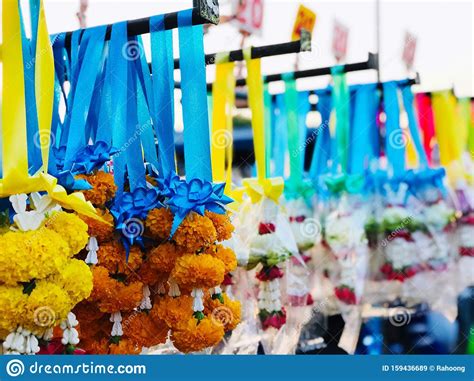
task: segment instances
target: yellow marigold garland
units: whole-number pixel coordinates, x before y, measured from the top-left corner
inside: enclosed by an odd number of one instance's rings
[[[87,233],[88,229],[87,224],[74,214],[63,212],[55,212],[45,221],[44,225],[47,229],[51,229],[61,235],[62,239],[66,241],[74,254],[77,253],[85,247],[89,238]]]

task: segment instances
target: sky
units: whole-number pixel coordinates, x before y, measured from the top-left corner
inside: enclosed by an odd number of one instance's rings
[[[457,96],[474,96],[473,66],[474,62],[473,33],[474,6],[472,0],[446,1],[396,1],[380,0],[381,16],[381,80],[403,79],[409,75],[401,59],[405,32],[409,31],[417,37],[418,44],[414,69],[420,73],[421,85],[417,89],[427,91],[454,88]],[[333,65],[335,61],[331,52],[332,34],[335,18],[349,28],[349,44],[346,62],[364,61],[369,51],[376,51],[375,22],[375,0],[313,0],[300,2],[295,0],[264,0],[264,23],[261,35],[251,37],[246,44],[256,46],[289,41],[298,5],[302,3],[317,13],[317,21],[313,36],[312,52],[302,54],[300,58],[300,69],[306,69]],[[193,0],[89,0],[87,20],[89,26],[105,24],[190,8]],[[49,31],[53,33],[78,29],[78,22],[75,15],[80,0],[44,0]],[[226,24],[212,28],[205,38],[205,49],[207,53],[240,48],[240,37],[236,27]],[[294,70],[295,55],[266,58],[262,60],[263,72],[267,74]],[[327,76],[314,79],[300,80],[297,86],[302,89],[315,89],[325,87],[330,80]],[[350,83],[372,82],[377,78],[373,71],[357,72],[347,76]],[[222,15],[230,12],[230,0],[220,0]],[[214,67],[208,67],[208,81],[213,81]],[[275,84],[271,90],[278,91],[279,84]],[[150,44],[146,37],[145,44]]]
[[[401,58],[405,33],[409,31],[417,37],[418,44],[414,69],[420,73],[421,84],[418,89],[425,91],[454,88],[458,96],[474,96],[473,66],[474,62],[473,23],[474,16],[473,1],[405,1],[381,0],[381,74],[383,80],[400,79],[408,75]],[[346,62],[355,62],[365,60],[369,51],[376,51],[375,22],[375,0],[313,0],[300,2],[293,0],[264,0],[264,23],[261,35],[251,37],[247,44],[256,46],[289,41],[298,5],[302,3],[317,13],[317,21],[313,36],[312,53],[304,53],[300,59],[300,68],[305,69],[333,65],[335,61],[331,52],[333,26],[335,19],[349,27],[349,44]],[[137,0],[131,1],[89,0],[90,5],[87,13],[89,26],[105,24],[188,8],[192,6],[192,0]],[[80,0],[44,0],[49,29],[51,33],[77,29],[78,24],[75,14]],[[205,38],[205,49],[207,53],[239,48],[240,38],[236,28],[228,24],[214,27]],[[266,58],[262,64],[264,73],[293,71],[295,55]],[[307,89],[325,87],[329,81],[328,76],[316,79],[299,81],[298,87]],[[347,81],[354,83],[373,81],[376,77],[373,71],[350,74]],[[220,0],[222,14],[228,14],[230,10],[230,0]],[[213,67],[208,69],[208,81],[213,79]]]

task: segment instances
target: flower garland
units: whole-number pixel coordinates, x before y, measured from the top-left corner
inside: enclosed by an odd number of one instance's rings
[[[90,353],[139,353],[144,349],[164,343],[169,337],[177,349],[184,353],[198,351],[216,345],[224,337],[224,332],[234,328],[240,320],[240,303],[233,300],[220,289],[227,273],[235,269],[237,262],[233,251],[217,243],[230,239],[233,229],[229,216],[213,212],[212,202],[208,200],[208,206],[195,212],[191,207],[183,215],[176,205],[176,199],[186,197],[186,183],[176,177],[171,180],[179,193],[157,191],[150,182],[147,189],[138,189],[131,193],[125,193],[120,200],[112,198],[113,191],[105,199],[95,196],[95,189],[86,191],[86,198],[97,201],[98,214],[107,221],[114,220],[115,231],[100,223],[86,218],[91,236],[86,257],[92,265],[94,287],[90,298],[76,307],[75,312],[81,324],[82,346]],[[195,203],[205,202],[206,194],[200,194]],[[219,199],[214,188],[208,198]],[[105,177],[96,173],[94,179]],[[176,225],[177,214],[181,221]],[[107,205],[113,206],[109,212]]]
[[[75,347],[79,342],[77,332],[74,327],[75,317],[70,312],[74,306],[89,296],[92,289],[92,273],[84,262],[73,258],[86,244],[88,239],[87,226],[78,216],[65,212],[47,196],[42,196],[33,193],[29,199],[26,195],[11,196],[10,201],[14,210],[13,223],[7,218],[2,219],[2,228],[0,236],[0,245],[2,249],[0,253],[0,307],[3,312],[0,318],[0,338],[3,342],[3,348],[8,353],[22,354],[38,353],[41,347],[47,346],[52,338],[52,329],[60,324],[63,331],[63,343],[68,346],[68,352],[74,351]],[[69,325],[64,325],[63,321],[70,321]]]

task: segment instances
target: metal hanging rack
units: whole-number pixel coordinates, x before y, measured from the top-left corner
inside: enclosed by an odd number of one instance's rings
[[[300,40],[277,44],[274,44],[257,47],[251,47],[251,59],[257,59],[267,57],[283,55],[287,54],[311,51],[311,33],[310,33],[302,29]],[[217,63],[236,62],[245,60],[243,49],[226,52],[207,54],[205,57],[205,61],[206,65],[212,65]],[[174,60],[174,68],[179,69],[179,58]]]
[[[212,24],[217,25],[219,22],[219,7],[218,0],[193,0],[192,17],[192,21],[193,25]],[[135,36],[150,33],[150,17],[140,18],[142,19],[128,20],[127,25],[128,36]],[[173,12],[171,13],[164,14],[164,24],[166,30],[176,29],[178,26],[178,12]],[[65,48],[70,50],[72,34],[78,31],[65,32]],[[111,35],[112,25],[114,24],[108,24],[105,39],[109,40]],[[82,32],[87,29],[78,29]]]

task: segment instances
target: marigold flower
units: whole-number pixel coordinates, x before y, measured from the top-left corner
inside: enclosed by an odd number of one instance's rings
[[[89,297],[93,287],[92,274],[89,267],[85,262],[75,259],[67,261],[66,265],[61,269],[59,273],[54,276],[50,280],[65,290],[68,294],[71,300],[71,303],[75,305],[81,301]]]
[[[28,282],[34,279],[43,279],[52,274],[58,273],[65,265],[67,261],[73,254],[67,243],[59,234],[52,230],[43,228],[35,231],[29,231],[25,232],[17,231],[12,231],[0,236],[0,269],[2,269],[2,274],[0,282],[7,285],[15,285],[19,282]]]
[[[114,238],[114,218],[107,209],[103,210],[98,208],[96,208],[97,215],[110,224],[110,225],[101,221],[82,215],[80,217],[88,226],[88,232],[89,236],[96,238],[100,244],[102,244],[111,240]]]
[[[171,339],[175,347],[183,353],[196,352],[215,345],[221,341],[224,335],[224,331],[223,326],[213,321],[212,319],[206,317],[198,322],[195,318],[191,318],[184,324],[180,328],[180,330],[172,332]]]
[[[89,237],[87,233],[88,227],[86,223],[80,219],[77,215],[60,211],[53,214],[47,219],[44,224],[45,228],[52,230],[61,235],[62,239],[66,241],[71,249],[72,253],[76,254],[86,246]]]
[[[134,311],[127,316],[124,316],[122,324],[124,335],[132,342],[139,347],[151,347],[160,344],[165,343],[167,339],[169,329],[163,320],[158,319],[154,319],[149,315],[147,313]]]
[[[148,231],[152,238],[162,241],[167,240],[170,236],[173,220],[173,214],[169,209],[165,208],[157,208],[150,211],[145,222],[145,225]]]
[[[193,314],[193,307],[192,309],[193,300],[191,296],[186,295],[182,295],[175,298],[167,296],[155,299],[155,304],[150,312],[150,316],[154,319],[164,321],[170,329],[177,329],[179,325],[191,318]]]
[[[139,354],[142,348],[138,348],[131,340],[121,338],[118,344],[110,344],[109,349],[109,353],[112,354],[118,355],[123,354],[121,355],[132,354]]]
[[[205,308],[204,313],[217,322],[223,325],[226,332],[233,330],[240,323],[241,319],[241,304],[238,300],[234,300],[229,298],[226,293],[222,293],[222,297],[225,303],[221,303],[218,298],[213,298],[208,294],[205,299]]]
[[[180,285],[182,285],[187,288],[211,288],[219,285],[223,282],[225,273],[225,266],[222,261],[208,254],[194,255],[196,254],[189,254],[179,257],[176,261],[175,266],[170,276]]]
[[[107,269],[100,266],[95,266],[92,270],[94,287],[91,296],[92,300],[97,301],[99,309],[103,312],[112,313],[118,311],[129,311],[134,309],[140,304],[142,297],[142,290],[143,284],[137,281],[131,282],[127,285],[110,277]]]
[[[225,267],[225,272],[228,273],[234,271],[237,267],[237,259],[235,254],[233,250],[220,244],[219,244],[208,247],[204,253],[209,254],[216,258],[220,259],[224,263]]]
[[[206,211],[205,214],[212,222],[216,230],[217,234],[217,240],[219,242],[228,240],[231,238],[235,228],[232,224],[228,213],[224,214],[218,214],[210,211]]]
[[[172,238],[173,240],[182,251],[190,253],[195,253],[215,242],[217,238],[217,233],[211,220],[205,216],[201,216],[196,213],[191,212],[184,220],[181,224]]]
[[[176,260],[180,255],[177,250],[174,244],[169,242],[160,245],[151,250],[148,255],[147,258],[148,261],[156,271],[164,273],[170,273],[174,267]]]
[[[110,173],[106,173],[102,171],[95,172],[97,173],[86,175],[78,175],[77,177],[84,180],[88,181],[93,188],[82,192],[87,200],[91,202],[95,207],[101,207],[105,205],[105,203],[113,198],[118,187],[115,185],[113,175]]]
[[[26,305],[28,295],[23,293],[23,286],[17,286],[9,287],[11,286],[0,285],[0,311],[3,311],[0,315],[0,332],[1,330],[0,339],[5,339],[6,335],[7,335],[16,328],[23,318],[25,313]]]
[[[137,271],[142,263],[142,252],[137,246],[131,246],[129,256],[127,261],[125,248],[118,241],[113,241],[100,245],[97,253],[99,265],[108,269],[110,273],[114,274],[117,273],[128,275]]]

